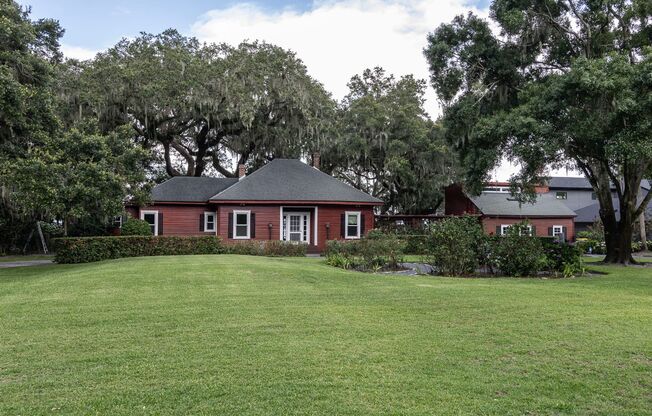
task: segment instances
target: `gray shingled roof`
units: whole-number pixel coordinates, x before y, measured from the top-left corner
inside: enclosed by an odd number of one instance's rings
[[[483,214],[494,216],[523,216],[521,217],[536,216],[565,217],[576,216],[575,212],[569,208],[562,202],[556,199],[554,195],[550,194],[539,194],[535,203],[527,203],[519,204],[510,194],[502,193],[484,193],[479,196],[470,198]]]
[[[585,189],[589,190],[593,188],[587,178],[581,177],[551,177],[547,185],[552,189]]]
[[[207,202],[211,197],[238,182],[238,178],[222,178],[198,177],[176,176],[154,187],[151,193],[151,198],[154,201],[169,202]]]
[[[582,223],[592,223],[596,220],[600,218],[599,213],[600,208],[598,202],[581,208],[576,210],[577,217],[575,218],[575,222]],[[614,207],[615,211],[616,220],[619,221],[620,219],[619,211],[617,207]]]
[[[213,201],[313,201],[336,202],[382,203],[382,201],[338,180],[327,174],[307,165],[299,160],[293,159],[274,159],[266,165],[249,175],[243,178],[236,184],[210,198]]]

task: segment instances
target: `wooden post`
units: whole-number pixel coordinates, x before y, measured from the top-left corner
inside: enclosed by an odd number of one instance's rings
[[[640,236],[640,237],[642,245],[642,249],[643,251],[647,251],[648,250],[646,234],[645,214],[645,210],[640,214],[639,218]]]
[[[40,225],[40,221],[37,221],[37,228],[41,241],[43,249],[44,254],[48,254],[48,250],[47,247],[42,230]]]

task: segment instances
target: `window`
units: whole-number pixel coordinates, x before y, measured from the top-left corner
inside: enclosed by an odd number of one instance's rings
[[[596,192],[592,192],[591,197],[592,200],[597,200],[597,196]]]
[[[141,219],[144,220],[149,223],[152,234],[153,235],[158,235],[158,211],[141,211]]]
[[[250,239],[250,211],[234,211],[233,214],[234,219],[233,224],[234,229],[233,234],[234,239]]]
[[[122,228],[123,222],[123,217],[121,216],[117,216],[113,217],[113,226],[116,228]]]
[[[508,193],[510,192],[509,187],[485,187],[484,189],[483,187],[483,192],[490,193]]]
[[[564,227],[560,225],[553,225],[552,230],[552,236],[555,237],[559,236],[563,236],[564,232]]]
[[[360,219],[361,215],[360,212],[345,212],[346,219],[346,223],[345,225],[346,229],[345,238],[350,239],[355,239],[360,238]]]
[[[567,200],[567,192],[563,191],[564,192],[556,192],[556,199],[561,200]]]
[[[204,212],[204,231],[207,232],[214,232],[216,228],[215,225],[215,213],[213,212]]]

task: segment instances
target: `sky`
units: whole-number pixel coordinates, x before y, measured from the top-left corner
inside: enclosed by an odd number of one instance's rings
[[[305,63],[310,74],[324,85],[336,99],[341,99],[347,92],[346,84],[352,76],[374,66],[381,66],[396,76],[414,74],[417,78],[428,79],[428,67],[422,52],[428,33],[457,15],[472,12],[485,17],[488,13],[488,0],[321,0],[309,1],[287,0],[258,1],[160,0],[115,0],[109,1],[87,0],[18,0],[23,6],[31,6],[33,19],[47,17],[57,19],[65,30],[61,45],[64,55],[69,58],[90,59],[98,52],[112,46],[124,37],[133,38],[141,32],[158,33],[168,28],[175,28],[183,34],[197,37],[200,41],[236,44],[244,40],[263,40],[294,51]],[[426,109],[433,119],[440,115],[440,110],[434,90],[429,87],[426,96]],[[495,180],[505,180],[517,169],[505,161],[494,173]]]

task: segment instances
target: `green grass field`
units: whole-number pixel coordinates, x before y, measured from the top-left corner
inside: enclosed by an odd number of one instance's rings
[[[268,258],[224,255],[124,259],[84,265],[52,265],[0,270],[0,415],[79,414],[144,415],[191,414],[398,414],[549,415],[570,414],[639,415],[652,413],[652,268],[593,267],[611,274],[566,280],[411,277],[363,274],[330,268],[319,259]]]

